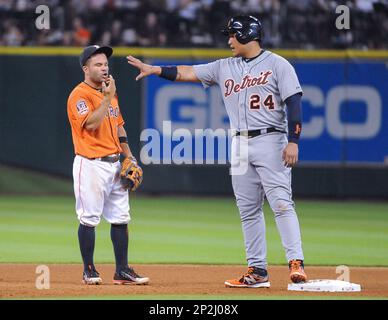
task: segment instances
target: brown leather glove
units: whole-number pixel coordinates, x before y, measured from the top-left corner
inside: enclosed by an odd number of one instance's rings
[[[121,183],[123,187],[124,188],[131,191],[135,191],[143,181],[143,172],[141,168],[137,163],[137,161],[135,157],[130,157],[124,159],[121,165],[122,165],[120,175]]]

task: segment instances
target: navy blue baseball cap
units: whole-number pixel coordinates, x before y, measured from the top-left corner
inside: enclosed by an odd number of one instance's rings
[[[112,48],[108,46],[103,46],[93,45],[85,48],[79,57],[79,60],[81,68],[85,65],[87,60],[93,55],[99,53],[104,53],[107,57],[108,58],[112,55],[113,51],[113,49]]]

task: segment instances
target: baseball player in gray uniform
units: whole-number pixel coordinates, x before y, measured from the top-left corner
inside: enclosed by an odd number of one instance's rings
[[[227,26],[222,32],[230,38],[228,42],[234,57],[219,60],[206,64],[190,66],[176,66],[164,67],[148,65],[131,56],[126,57],[129,64],[138,68],[140,72],[136,80],[153,74],[172,81],[201,82],[205,88],[214,84],[220,87],[234,137],[232,141],[232,184],[241,218],[248,266],[248,272],[238,278],[225,281],[226,287],[242,287],[257,288],[270,286],[269,278],[267,270],[265,228],[263,209],[264,197],[266,197],[274,213],[275,219],[289,266],[291,281],[295,283],[305,282],[307,278],[304,269],[300,229],[292,198],[291,181],[291,169],[298,161],[298,142],[301,131],[301,102],[302,90],[295,71],[291,64],[285,59],[276,54],[261,48],[262,28],[260,21],[252,16],[237,16],[230,19]],[[247,168],[242,172],[233,174],[233,163],[245,161]],[[247,145],[247,154],[241,153],[241,145]]]

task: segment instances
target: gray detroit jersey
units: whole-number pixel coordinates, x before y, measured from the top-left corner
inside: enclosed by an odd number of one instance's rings
[[[205,88],[214,84],[218,84],[222,92],[223,99],[230,121],[231,129],[239,131],[261,129],[272,127],[287,132],[287,121],[284,101],[289,97],[302,91],[297,75],[292,65],[285,59],[269,51],[264,51],[260,56],[254,59],[249,62],[245,62],[242,58],[230,58],[222,59],[206,64],[194,65],[194,72]]]
[[[266,197],[274,213],[276,222],[286,254],[287,260],[298,259],[304,260],[298,220],[292,199],[291,180],[291,169],[285,166],[282,158],[282,154],[288,143],[285,133],[272,133],[250,138],[241,136],[234,136],[232,141],[231,150],[232,161],[231,170],[233,188],[241,219],[248,265],[266,269],[267,265],[266,256],[265,221],[263,213],[264,196]],[[284,101],[289,97],[302,91],[295,70],[287,60],[269,51],[264,51],[260,56],[248,62],[240,58],[233,58],[221,59],[211,63],[194,66],[194,72],[205,88],[214,84],[219,85],[230,121],[231,129],[236,131],[262,129],[273,127],[281,131],[287,132],[287,119]],[[233,162],[246,163],[245,172],[233,173]],[[249,152],[245,153],[240,150],[245,141]]]

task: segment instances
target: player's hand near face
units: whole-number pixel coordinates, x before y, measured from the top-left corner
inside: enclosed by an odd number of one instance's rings
[[[156,75],[160,75],[161,72],[161,68],[157,66],[153,66],[148,64],[143,63],[141,60],[129,55],[127,58],[129,64],[139,69],[140,72],[136,78],[136,82],[137,81],[149,75],[155,74]]]
[[[290,167],[295,166],[298,160],[298,145],[295,143],[291,142],[287,144],[287,145],[283,152],[282,157],[285,166]]]
[[[113,79],[112,75],[109,75],[109,76],[105,82],[102,82],[102,92],[105,98],[109,99],[109,102],[115,95],[116,91],[116,87],[114,77]]]

